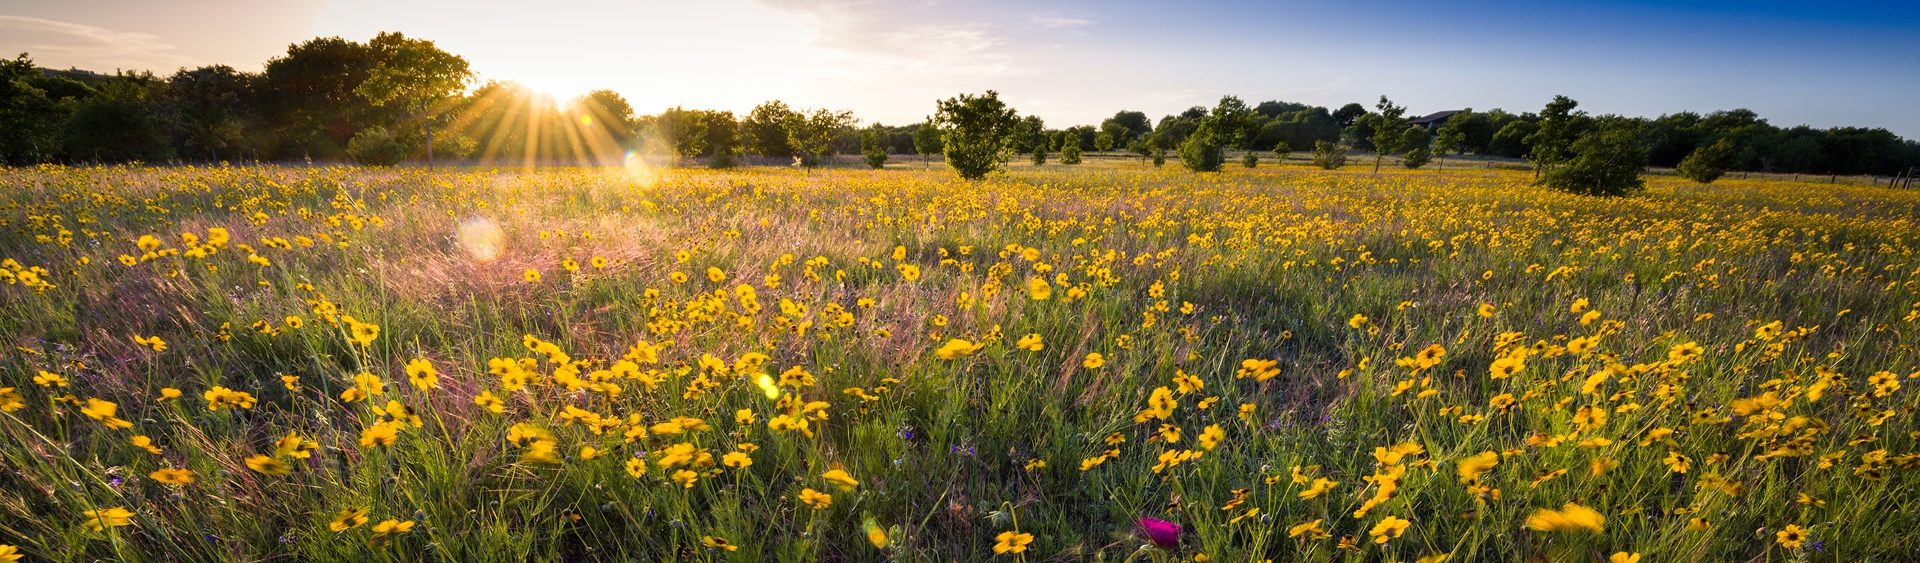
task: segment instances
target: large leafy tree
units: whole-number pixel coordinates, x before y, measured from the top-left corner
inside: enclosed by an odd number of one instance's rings
[[[236,148],[242,142],[246,115],[246,103],[251,101],[251,84],[253,77],[225,65],[213,65],[190,70],[183,69],[175,73],[167,82],[168,95],[176,114],[176,126],[187,155],[205,156],[211,161],[220,160],[221,149]]]
[[[161,112],[162,106],[156,98],[166,85],[149,73],[129,74],[123,73],[101,84],[95,95],[77,103],[66,123],[62,141],[63,149],[70,159],[81,161],[106,162],[140,161],[153,162],[174,158],[173,146],[170,142],[168,120]]]
[[[1574,141],[1568,151],[1572,155],[1564,164],[1547,172],[1536,183],[1558,190],[1579,195],[1614,197],[1630,195],[1644,189],[1644,181],[1640,176],[1647,166],[1648,150],[1642,138],[1645,126],[1638,119],[1612,118],[1604,121],[1598,128]]]
[[[465,58],[436,48],[432,41],[408,38],[398,32],[382,32],[367,44],[379,62],[371,70],[367,78],[353,89],[375,107],[392,105],[398,107],[408,121],[418,120],[424,128],[429,168],[433,159],[432,121],[459,94],[464,90],[473,77]]]
[[[937,102],[936,122],[940,125],[947,163],[964,179],[979,179],[1003,166],[1010,156],[1009,143],[1020,123],[1018,113],[999,99],[996,91],[990,90],[983,95],[963,94]]]
[[[748,151],[767,157],[788,157],[793,155],[793,150],[788,141],[787,122],[795,112],[783,102],[776,100],[760,103],[748,113],[741,123],[741,132],[745,147]]]
[[[337,158],[343,156],[347,142],[359,129],[380,124],[366,99],[354,92],[379,63],[376,52],[363,44],[335,37],[314,39],[290,46],[285,56],[274,58],[266,63],[257,87],[261,100],[262,120],[274,145],[268,153],[277,158]]]
[[[43,161],[58,153],[61,122],[65,119],[67,110],[50,96],[47,89],[36,86],[36,79],[42,76],[27,54],[23,53],[13,60],[0,59],[0,163],[24,164]]]

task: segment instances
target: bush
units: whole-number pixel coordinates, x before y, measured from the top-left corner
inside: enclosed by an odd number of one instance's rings
[[[1259,162],[1258,153],[1254,151],[1246,151],[1241,159],[1241,164],[1247,168],[1256,168]]]
[[[1416,148],[1408,151],[1404,156],[1402,163],[1407,169],[1417,169],[1423,166],[1432,160],[1432,154],[1427,148]]]
[[[406,151],[392,133],[383,127],[371,127],[358,132],[349,142],[346,153],[358,163],[365,166],[387,167],[397,165],[403,158]]]
[[[1202,120],[1197,129],[1181,144],[1178,152],[1183,166],[1192,171],[1199,172],[1215,172],[1220,170],[1224,157],[1222,142],[1217,127],[1211,118]]]
[[[1046,147],[1044,143],[1039,143],[1034,145],[1031,157],[1032,163],[1037,166],[1046,164],[1048,155]]]
[[[732,168],[738,165],[738,149],[734,148],[729,148],[721,150],[717,150],[708,163],[709,167],[715,169],[727,169]]]
[[[1324,169],[1329,170],[1340,168],[1346,164],[1348,148],[1337,143],[1325,141],[1316,141],[1312,157],[1314,164]]]
[[[1536,184],[1579,195],[1610,197],[1625,196],[1644,190],[1645,184],[1640,175],[1647,165],[1648,149],[1641,141],[1639,127],[1627,124],[1614,124],[1580,138],[1570,146],[1575,156],[1568,163],[1545,174]]]
[[[1726,173],[1738,152],[1737,144],[1731,139],[1723,138],[1712,144],[1698,147],[1679,163],[1675,171],[1682,177],[1703,184],[1710,184]]]
[[[1078,144],[1069,142],[1061,149],[1061,164],[1076,165],[1082,163],[1082,152]]]
[[[887,149],[882,141],[879,131],[870,129],[862,133],[861,140],[861,148],[865,163],[872,169],[882,169],[889,157]]]

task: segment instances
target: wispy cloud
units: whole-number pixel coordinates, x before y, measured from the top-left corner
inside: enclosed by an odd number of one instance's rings
[[[27,17],[0,15],[0,52],[11,53],[27,52],[42,66],[71,66],[101,72],[110,72],[116,69],[151,70],[162,73],[181,67],[195,65],[199,62],[175,52],[175,47],[150,34],[117,31],[100,27]]]
[[[1064,16],[1057,13],[1050,14],[1037,14],[1029,17],[1029,23],[1050,29],[1073,28],[1091,25],[1097,23],[1092,20]]]

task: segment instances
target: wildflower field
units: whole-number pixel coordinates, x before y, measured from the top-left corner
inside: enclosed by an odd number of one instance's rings
[[[1656,176],[1639,198],[1590,199],[1534,188],[1526,172],[1326,172],[1271,167],[1206,175],[1125,167],[1029,168],[973,183],[939,170],[513,170],[443,173],[343,168],[38,168],[0,170],[0,339],[0,561],[505,561],[1912,561],[1920,557],[1920,352],[1920,194],[1875,188],[1730,179],[1708,186]]]

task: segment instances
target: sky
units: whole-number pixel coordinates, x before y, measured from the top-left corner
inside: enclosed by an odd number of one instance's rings
[[[1920,114],[1910,103],[1920,95],[1920,2],[1643,1],[1615,2],[1420,2],[1393,0],[1240,1],[940,0],[547,0],[539,3],[490,0],[0,0],[0,53],[29,52],[40,66],[96,70],[143,69],[160,73],[212,63],[252,71],[296,42],[323,35],[363,41],[382,31],[398,31],[466,57],[482,80],[514,80],[564,99],[596,88],[618,91],[642,114],[676,106],[744,112],[774,98],[797,108],[847,109],[867,123],[903,124],[923,120],[938,99],[994,89],[1023,115],[1039,115],[1052,127],[1096,123],[1124,108],[1158,117],[1235,94],[1249,103],[1282,100],[1334,107],[1355,101],[1370,106],[1384,94],[1416,115],[1461,108],[1536,111],[1556,94],[1575,98],[1587,112],[1646,116],[1748,107],[1776,125],[1884,127],[1907,138],[1920,138]]]

